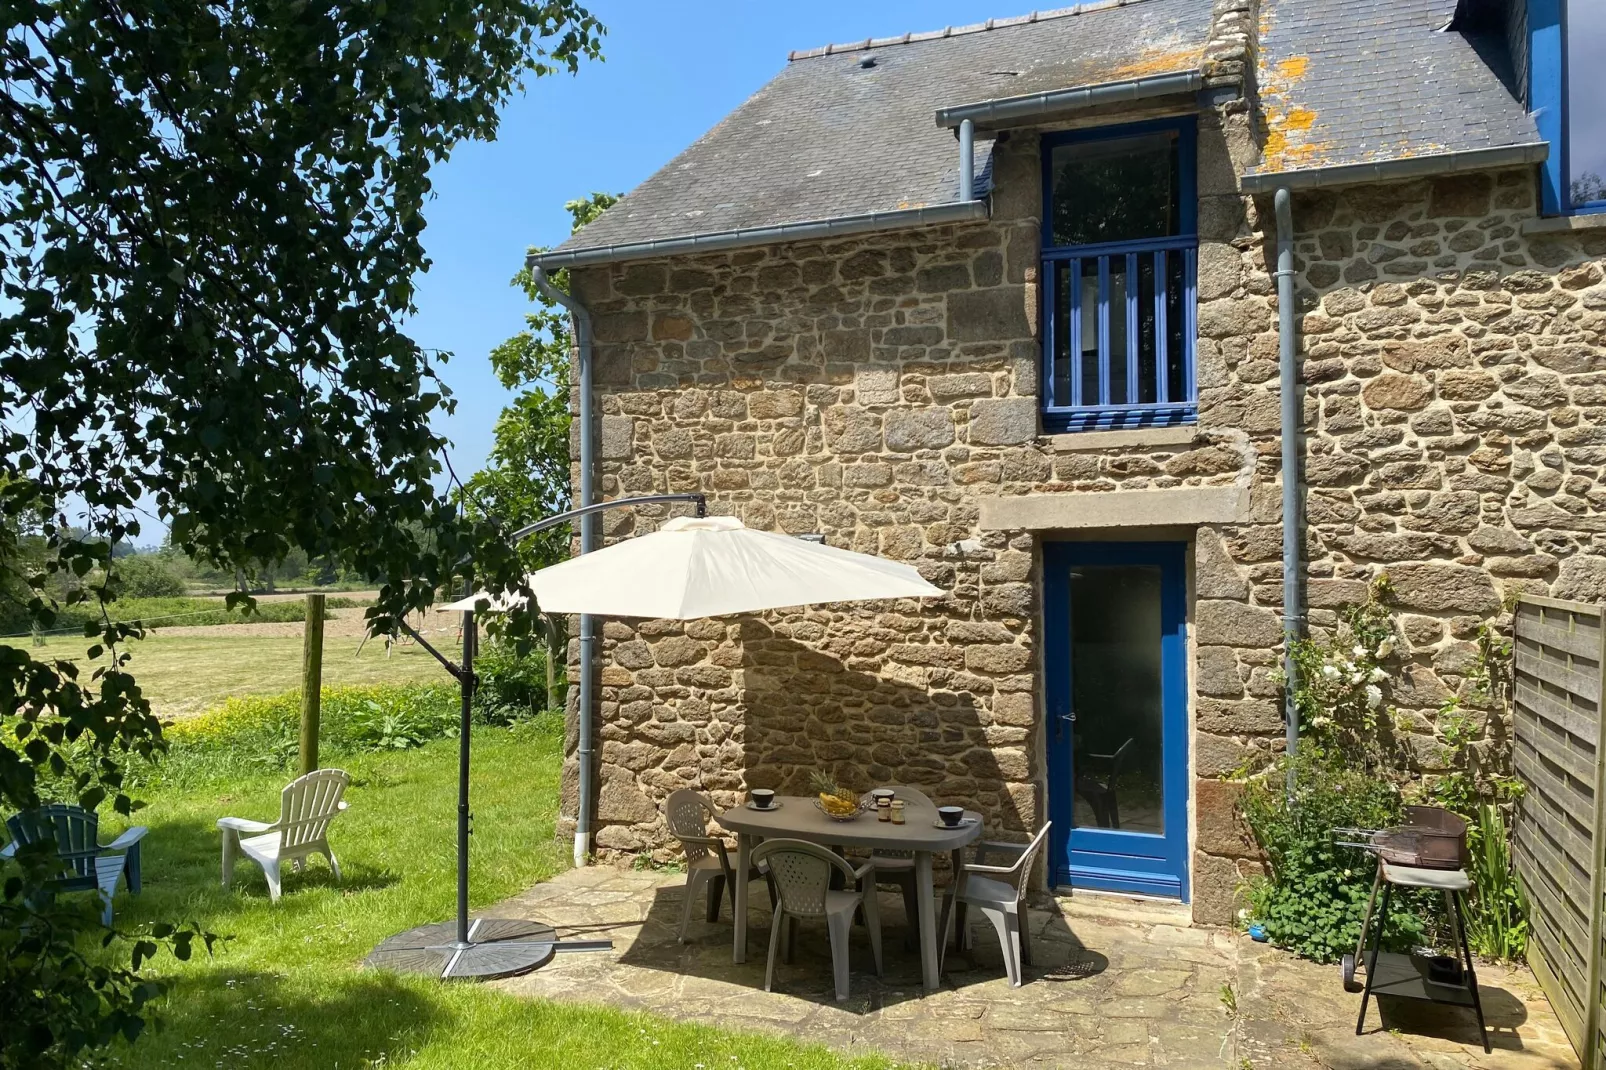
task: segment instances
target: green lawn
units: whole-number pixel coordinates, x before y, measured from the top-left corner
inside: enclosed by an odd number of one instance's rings
[[[299,624],[285,627],[296,634],[266,636],[229,634],[238,626],[218,626],[204,634],[170,635],[158,630],[128,644],[132,657],[129,667],[160,717],[194,716],[234,695],[276,694],[301,687],[302,641]],[[387,658],[384,642],[370,639],[364,646],[358,636],[326,635],[322,678],[325,687],[367,684],[450,683],[450,678],[433,658],[417,645],[395,645]],[[51,637],[44,647],[34,647],[25,640],[7,640],[10,645],[25,646],[35,659],[62,658],[82,663],[90,641],[80,636]]]
[[[190,789],[151,789],[138,820],[152,829],[144,845],[144,895],[117,897],[120,925],[163,919],[190,921],[230,939],[187,964],[159,956],[154,969],[175,984],[158,1006],[165,1026],[113,1052],[112,1065],[124,1067],[445,1068],[488,1070],[504,1067],[639,1068],[885,1067],[883,1060],[843,1060],[822,1048],[677,1024],[645,1016],[512,998],[482,985],[405,978],[359,969],[360,960],[382,938],[420,923],[448,919],[453,906],[456,740],[440,740],[414,751],[343,758],[337,763],[354,775],[349,810],[330,831],[347,880],[339,886],[319,859],[301,876],[288,873],[282,901],[270,905],[260,869],[242,861],[230,892],[219,887],[217,818],[226,814],[266,820],[276,815],[281,775],[250,777]],[[560,763],[557,737],[526,729],[482,729],[475,734],[472,894],[475,906],[493,903],[563,869],[566,851],[553,838]]]

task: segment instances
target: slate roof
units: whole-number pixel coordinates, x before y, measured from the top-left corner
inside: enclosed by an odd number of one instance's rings
[[[950,203],[958,196],[958,153],[954,132],[936,127],[935,114],[940,107],[1199,68],[1211,21],[1212,0],[1109,0],[980,25],[796,52],[781,73],[720,123],[557,250],[562,252]],[[977,193],[986,193],[990,178],[990,143],[977,142]]]
[[[1503,79],[1509,76],[1509,59],[1500,40],[1447,28],[1457,8],[1457,0],[1266,0],[1262,13],[1259,86],[1267,135],[1263,162],[1256,172],[1283,172],[1529,145],[1541,141],[1535,126]]]

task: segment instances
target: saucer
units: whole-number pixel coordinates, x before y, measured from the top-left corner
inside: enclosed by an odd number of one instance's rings
[[[945,830],[954,830],[967,827],[978,820],[974,816],[966,815],[961,818],[957,824],[951,826],[946,824],[939,818],[933,822],[933,827]]]
[[[760,807],[750,800],[745,804],[747,809],[756,812],[771,812],[780,809],[783,804],[778,800],[766,807]]]

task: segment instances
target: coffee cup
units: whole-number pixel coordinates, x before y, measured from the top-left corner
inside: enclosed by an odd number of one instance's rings
[[[948,827],[957,827],[962,819],[964,812],[963,808],[958,806],[943,806],[938,808],[938,814],[944,825]]]
[[[894,791],[889,788],[878,788],[872,790],[870,793],[872,799],[878,806],[884,800],[890,801],[895,795]]]
[[[749,793],[750,800],[757,809],[768,809],[773,806],[775,794],[773,789],[752,789]]]

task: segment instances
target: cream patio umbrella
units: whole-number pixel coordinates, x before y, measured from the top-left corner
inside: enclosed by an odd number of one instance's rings
[[[944,592],[923,579],[913,566],[773,532],[749,529],[734,517],[676,517],[655,531],[545,568],[527,577],[542,612],[679,620],[747,613],[808,604],[942,596]],[[518,596],[477,593],[440,608],[450,611],[506,611]]]

